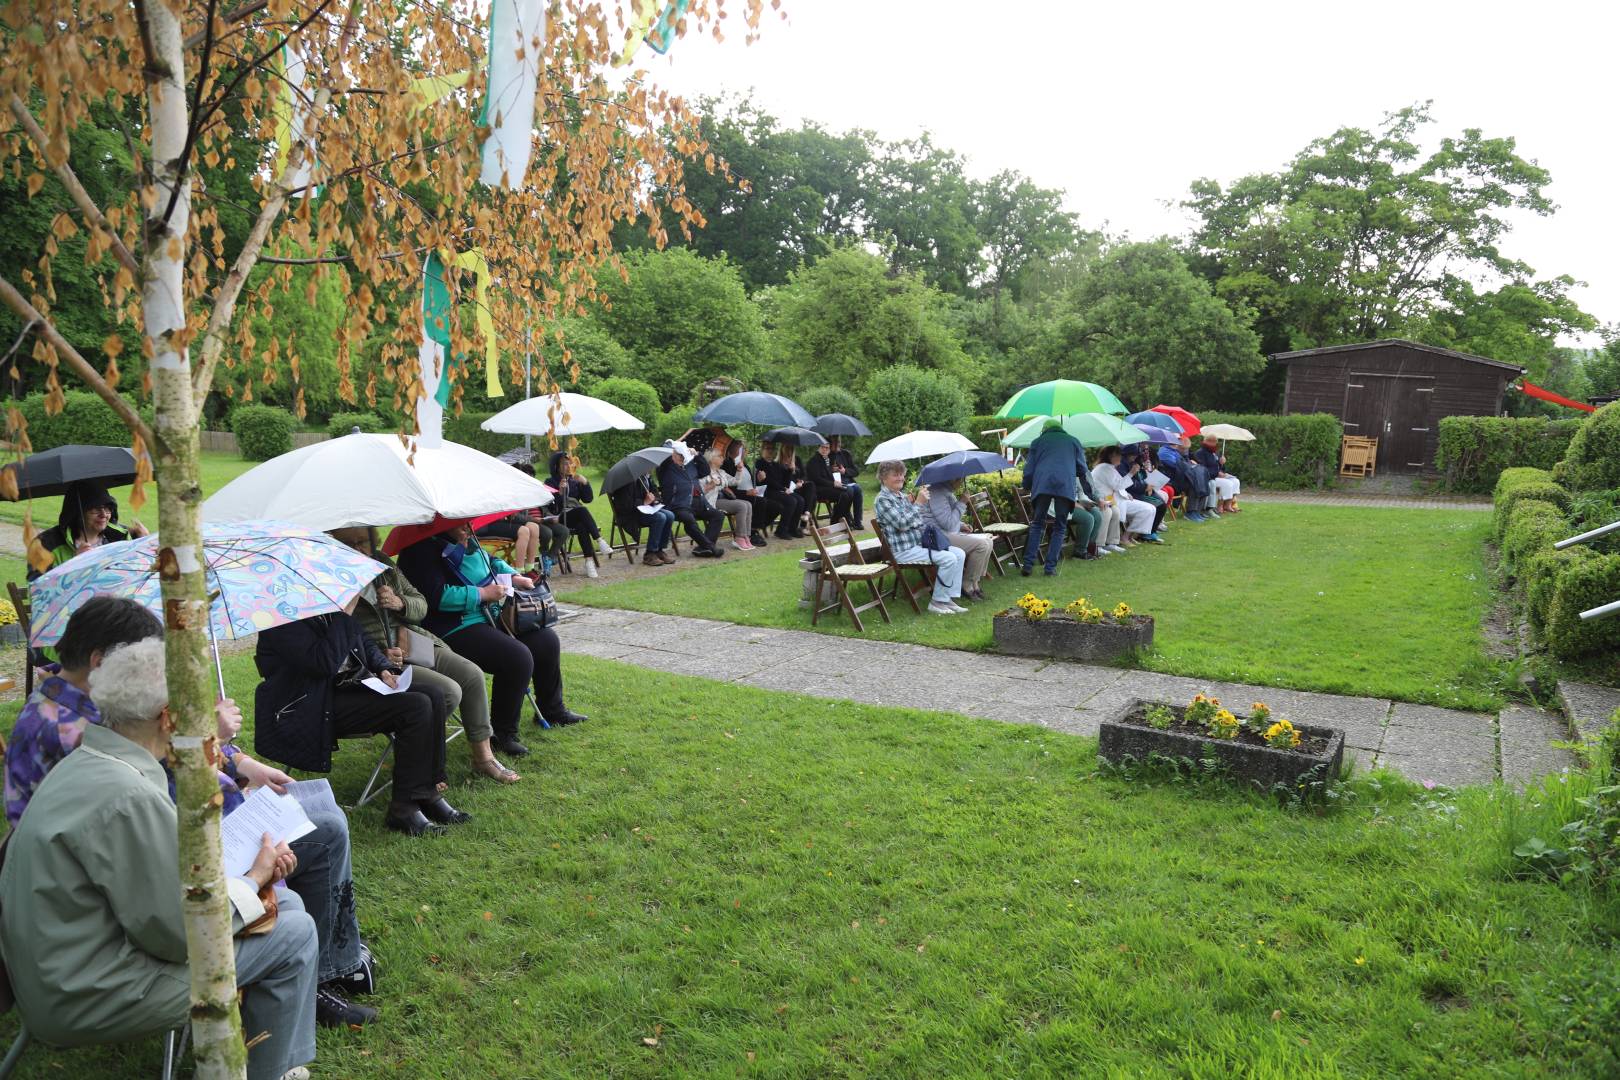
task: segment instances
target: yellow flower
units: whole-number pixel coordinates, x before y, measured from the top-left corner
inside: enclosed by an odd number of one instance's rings
[[[1364,955],[1358,955],[1354,960],[1355,965],[1362,966],[1366,963]]]
[[[1132,610],[1125,602],[1120,602],[1112,611],[1113,618],[1118,621],[1122,621],[1132,616]]]
[[[1299,747],[1302,738],[1290,721],[1283,719],[1271,725],[1264,733],[1263,737],[1268,744],[1274,747],[1290,749]]]

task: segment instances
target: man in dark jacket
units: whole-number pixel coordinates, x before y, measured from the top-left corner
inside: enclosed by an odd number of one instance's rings
[[[816,501],[832,503],[829,518],[831,522],[846,521],[854,528],[859,528],[860,511],[852,511],[856,493],[844,484],[844,468],[832,460],[830,446],[824,443],[812,454],[806,467],[807,491],[813,489]]]
[[[725,553],[716,542],[726,517],[703,499],[702,479],[708,475],[708,469],[685,443],[671,439],[664,444],[672,450],[671,457],[658,468],[658,478],[663,504],[684,527],[695,548],[695,557],[718,558]],[[700,530],[698,522],[700,518],[706,526]]]
[[[1065,538],[1067,524],[1076,501],[1075,493],[1078,473],[1086,468],[1085,452],[1078,440],[1062,429],[1058,421],[1050,420],[1040,436],[1035,439],[1026,455],[1022,484],[1032,498],[1034,510],[1021,568],[1024,577],[1031,573],[1050,516],[1053,532],[1046,554],[1045,574],[1055,576]]]
[[[391,734],[395,744],[394,782],[385,825],[416,837],[471,818],[453,807],[438,793],[437,784],[446,781],[444,744],[446,708],[441,692],[427,685],[387,694],[361,683],[373,677],[392,691],[399,686],[398,672],[381,648],[365,635],[351,613],[356,601],[351,601],[347,609],[269,628],[259,634],[255,661],[262,680],[256,691],[255,749],[264,757],[297,769],[327,773],[338,738]]]

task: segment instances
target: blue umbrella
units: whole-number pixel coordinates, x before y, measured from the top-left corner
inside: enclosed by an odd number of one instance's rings
[[[1143,433],[1146,437],[1143,441],[1156,445],[1177,445],[1179,441],[1179,435],[1161,427],[1135,424]]]
[[[945,455],[924,466],[916,478],[916,484],[942,484],[972,475],[999,471],[1009,467],[1009,462],[999,454],[976,450],[966,451],[956,451]]]
[[[753,424],[769,427],[791,426],[812,429],[816,426],[816,419],[797,403],[783,396],[760,391],[749,391],[722,396],[696,412],[693,417],[693,424]]]
[[[1127,422],[1144,428],[1155,427],[1169,432],[1173,435],[1179,437],[1183,432],[1182,426],[1172,417],[1163,413],[1148,411],[1131,414],[1126,417]]]

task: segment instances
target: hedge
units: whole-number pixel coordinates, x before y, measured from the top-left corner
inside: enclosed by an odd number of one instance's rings
[[[258,404],[241,405],[231,412],[231,428],[236,437],[240,453],[246,460],[265,461],[291,451],[293,434],[297,427],[297,420],[290,411],[273,406]]]
[[[601,381],[591,389],[592,395],[623,408],[647,426],[639,431],[607,431],[582,437],[578,448],[582,458],[605,469],[624,456],[653,442],[652,436],[662,415],[657,391],[647,383],[633,378],[613,377]]]
[[[1620,403],[1613,403],[1602,408],[1581,423],[1570,443],[1564,460],[1560,465],[1559,480],[1574,490],[1599,490],[1620,487]]]
[[[655,424],[651,425],[652,433],[647,442],[640,445],[661,445],[664,441],[677,439],[693,426],[692,418],[696,410],[692,405],[678,405],[661,415]]]
[[[1017,505],[1016,491],[1022,479],[1022,470],[1009,470],[1004,472],[981,474],[968,477],[964,486],[964,494],[983,490],[989,492],[999,520],[1018,522],[1023,520],[1022,514]]]
[[[333,438],[338,438],[351,433],[352,429],[357,428],[363,433],[385,433],[397,430],[396,426],[379,415],[369,412],[342,412],[331,415],[327,425],[327,434]]]
[[[82,390],[67,390],[63,410],[55,415],[48,415],[45,408],[46,394],[29,395],[17,403],[27,424],[27,435],[33,451],[39,452],[71,444],[131,446],[132,434],[110,406],[94,393]],[[153,414],[150,406],[138,407],[141,415],[150,423]]]
[[[840,386],[818,386],[806,390],[795,399],[809,412],[815,416],[837,413],[860,417],[862,410],[861,400],[855,392]]]
[[[1226,442],[1227,470],[1253,487],[1275,489],[1323,487],[1336,475],[1343,432],[1342,425],[1336,417],[1325,413],[1279,415],[1202,413],[1200,419],[1204,425],[1219,423],[1233,424],[1247,429],[1256,437],[1253,442]]]
[[[1436,463],[1443,490],[1462,493],[1485,493],[1493,490],[1500,475],[1505,469],[1517,466],[1551,470],[1565,454],[1580,424],[1578,420],[1550,420],[1544,417],[1522,418],[1459,416],[1440,419]]]
[[[494,412],[482,411],[465,411],[458,417],[446,414],[443,423],[443,435],[446,440],[468,446],[491,455],[498,455],[522,444],[523,436],[485,431],[479,426],[493,416]],[[545,446],[544,437],[535,440],[535,446]]]
[[[1010,431],[1020,425],[1023,421],[1000,418],[991,415],[977,415],[969,417],[961,433],[974,442],[980,450],[999,453],[1001,451],[1000,436],[992,434],[986,435],[981,432],[1003,429]]]
[[[1537,632],[1545,634],[1548,616],[1559,578],[1568,567],[1600,556],[1588,547],[1578,546],[1558,551],[1549,545],[1534,553],[1518,570],[1517,578],[1524,591],[1525,599],[1531,623]]]
[[[1502,557],[1510,569],[1520,567],[1536,554],[1552,547],[1553,543],[1569,533],[1569,524],[1565,513],[1556,505],[1550,502],[1527,498],[1520,500],[1513,505],[1502,533],[1501,544]]]
[[[1498,541],[1504,536],[1511,513],[1518,503],[1528,499],[1552,504],[1567,515],[1572,503],[1567,491],[1553,481],[1547,470],[1525,467],[1515,467],[1501,471],[1493,496],[1495,510],[1494,528]]]
[[[1611,618],[1581,621],[1579,612],[1620,598],[1620,555],[1593,555],[1589,558],[1577,559],[1565,565],[1557,574],[1545,621],[1545,637],[1554,654],[1561,659],[1571,660],[1620,649],[1620,620]]]

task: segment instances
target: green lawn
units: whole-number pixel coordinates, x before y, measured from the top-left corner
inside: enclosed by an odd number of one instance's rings
[[[259,463],[245,460],[236,454],[216,451],[203,451],[201,465],[202,486],[205,496],[213,494],[226,484]],[[0,521],[21,526],[24,520],[25,508],[32,511],[34,528],[41,530],[55,524],[60,508],[60,497],[51,497],[27,503],[0,502]],[[125,521],[138,516],[151,528],[156,528],[156,491],[155,486],[147,492],[148,504],[137,514],[130,509],[128,499],[130,488],[115,489],[113,493],[120,503],[120,518]]]
[[[1142,662],[1150,669],[1195,677],[1392,698],[1454,707],[1492,709],[1501,704],[1497,673],[1484,655],[1481,623],[1491,595],[1480,555],[1490,516],[1466,511],[1411,511],[1253,503],[1244,513],[1204,524],[1176,523],[1162,548],[1144,547],[1093,562],[1063,560],[1058,578],[987,578],[988,602],[964,616],[946,618],[895,611],[890,625],[868,612],[866,636],[982,651],[993,647],[990,616],[1030,589],[1062,605],[1081,595],[1107,609],[1121,601],[1156,618],[1155,651]],[[748,624],[810,629],[809,613],[798,608],[802,574],[795,564],[806,544],[773,542],[768,554],[713,563],[682,560],[682,567],[598,587],[581,583],[561,596],[569,602],[699,616]],[[846,616],[824,617],[817,628],[836,634],[855,633]]]
[[[1331,813],[1313,817],[1226,788],[1098,776],[1093,741],[942,714],[867,707],[731,686],[569,656],[570,702],[594,716],[585,726],[536,737],[519,787],[467,786],[464,744],[453,744],[452,799],[476,819],[442,840],[412,842],[383,832],[377,806],[353,815],[361,922],[381,964],[381,1022],[361,1033],[322,1031],[317,1077],[984,1077],[1610,1077],[1618,959],[1611,946],[1618,912],[1571,891],[1505,874],[1516,800],[1498,788],[1431,794],[1386,777],[1360,778]],[[30,1052],[22,1077],[154,1075],[155,1044],[128,1051]],[[345,800],[358,790],[371,751],[349,744],[333,779]],[[230,659],[232,693],[250,697],[251,660]]]

